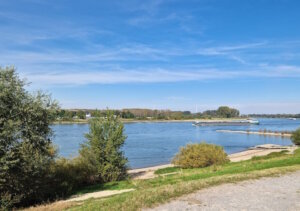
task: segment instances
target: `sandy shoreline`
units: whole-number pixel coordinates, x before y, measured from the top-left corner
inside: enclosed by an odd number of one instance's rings
[[[248,160],[255,156],[262,156],[267,155],[273,152],[279,152],[285,150],[289,151],[289,153],[293,153],[297,148],[297,146],[285,146],[269,144],[266,144],[262,145],[258,145],[254,147],[252,147],[246,150],[228,155],[229,158],[231,162],[237,162],[241,161]],[[161,165],[150,167],[141,168],[128,170],[128,173],[132,179],[148,179],[155,178],[157,175],[154,174],[155,171],[161,169],[175,166],[172,164],[163,164],[165,165]]]

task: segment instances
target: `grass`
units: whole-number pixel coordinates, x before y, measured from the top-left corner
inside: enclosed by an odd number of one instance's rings
[[[182,169],[178,167],[166,167],[168,168],[159,169],[154,172],[154,173],[158,175],[161,174],[166,174],[171,173],[178,172]]]
[[[293,171],[300,170],[300,148],[291,155],[285,152],[273,153],[266,156],[259,157],[255,157],[251,160],[233,163],[229,163],[221,166],[214,166],[197,169],[183,169],[172,167],[158,170],[154,173],[160,176],[156,178],[147,180],[132,180],[109,183],[99,186],[91,186],[80,190],[76,193],[79,194],[103,190],[115,190],[131,188],[137,189],[135,191],[121,194],[106,198],[96,199],[92,199],[85,201],[81,204],[66,208],[72,210],[139,210],[145,207],[152,207],[161,203],[165,203],[172,199],[198,190],[204,188],[224,183],[229,183],[241,181],[249,179],[254,179],[267,176],[274,176]],[[169,173],[178,172],[175,174],[169,174]]]
[[[123,180],[125,181],[111,182],[103,184],[99,184],[88,186],[78,190],[72,194],[75,195],[82,195],[82,194],[94,192],[104,190],[120,190],[129,188],[133,188],[136,186],[131,182],[133,181],[127,180]]]

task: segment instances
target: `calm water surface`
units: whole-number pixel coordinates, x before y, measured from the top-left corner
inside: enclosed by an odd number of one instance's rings
[[[220,129],[237,130],[252,130],[257,131],[261,129],[276,130],[280,131],[287,130],[292,131],[300,126],[300,120],[278,119],[260,119],[260,125],[240,126],[209,126],[201,127],[193,126],[191,122],[169,123],[129,123],[125,124],[125,132],[128,137],[124,146],[124,151],[129,160],[129,166],[132,168],[138,168],[152,166],[162,164],[169,163],[171,159],[178,151],[180,147],[190,143],[198,143],[204,141],[208,143],[212,143],[223,146],[226,152],[229,154],[241,151],[255,145],[271,143],[271,144],[290,145],[291,143],[290,139],[279,137],[226,133],[220,133],[215,131]],[[58,146],[60,155],[66,157],[72,157],[77,155],[80,144],[85,141],[84,134],[88,132],[88,124],[70,124],[66,125],[52,125],[55,134],[54,143]]]

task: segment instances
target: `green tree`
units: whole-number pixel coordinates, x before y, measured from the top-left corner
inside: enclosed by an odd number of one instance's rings
[[[9,208],[15,205],[26,205],[35,202],[40,202],[48,193],[45,192],[45,186],[47,183],[49,167],[54,163],[55,151],[51,143],[51,138],[52,132],[50,126],[51,122],[55,119],[57,106],[55,102],[53,102],[49,96],[39,92],[35,95],[29,94],[24,88],[26,84],[25,81],[20,79],[12,66],[5,68],[0,68],[0,208]]]
[[[217,111],[217,115],[220,117],[227,118],[238,117],[239,115],[239,111],[237,109],[231,108],[227,106],[223,106],[219,107]]]
[[[77,114],[75,112],[67,110],[65,110],[63,120],[73,120],[73,117]]]
[[[130,119],[135,117],[134,114],[127,110],[128,111],[122,111],[121,113],[121,117],[126,119]]]
[[[87,140],[81,147],[79,151],[82,160],[85,162],[88,169],[93,169],[94,174],[95,176],[94,180],[98,182],[102,182],[115,181],[122,179],[126,176],[126,168],[127,158],[125,158],[121,149],[125,141],[126,137],[123,133],[124,129],[124,125],[120,121],[118,117],[114,115],[112,111],[107,111],[107,116],[104,118],[95,118],[90,120],[90,127],[89,132],[86,136]]]
[[[91,116],[94,117],[101,117],[102,115],[101,111],[100,111],[96,109],[97,110],[91,111]]]
[[[86,113],[84,111],[80,110],[77,112],[77,115],[80,120],[81,119],[86,119]]]
[[[300,145],[300,128],[298,129],[297,130],[293,132],[291,139],[295,145]]]

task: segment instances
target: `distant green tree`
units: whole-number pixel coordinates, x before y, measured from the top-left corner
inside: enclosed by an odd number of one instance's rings
[[[96,109],[97,110],[92,111],[91,114],[92,117],[101,117],[102,115],[101,111],[100,111]]]
[[[126,176],[126,168],[127,158],[125,158],[121,149],[124,144],[126,137],[123,133],[124,131],[124,125],[120,121],[118,117],[114,115],[112,111],[107,111],[107,114],[105,118],[94,118],[90,120],[90,127],[89,132],[90,133],[86,134],[87,141],[82,145],[80,150],[79,150],[81,158],[86,164],[87,168],[94,170],[95,181],[102,182],[114,181],[122,179]]]
[[[127,110],[128,111],[122,111],[121,113],[121,117],[127,119],[131,119],[135,117],[134,114]]]
[[[216,117],[218,115],[216,110],[207,110],[203,112],[202,115],[202,116],[207,117]]]
[[[183,115],[188,115],[186,116],[191,115],[191,112],[189,111],[183,111],[183,113],[182,111]]]
[[[57,111],[57,116],[59,119],[63,119],[65,117],[65,113],[66,111],[62,109]]]
[[[72,120],[73,118],[76,114],[75,112],[67,110],[65,110],[63,119],[66,120]]]
[[[86,112],[85,112],[81,110],[76,113],[79,119],[86,119]]]
[[[300,128],[298,129],[297,130],[293,132],[291,139],[295,145],[300,145]]]
[[[237,109],[231,108],[227,106],[222,106],[218,108],[217,113],[218,117],[229,118],[238,117],[239,115],[239,111]]]
[[[171,118],[176,120],[180,120],[183,119],[183,113],[181,112],[174,112],[171,114]]]
[[[29,94],[24,88],[26,84],[25,81],[20,79],[16,73],[15,68],[0,68],[0,209],[8,209],[15,205],[25,205],[42,201],[48,193],[46,188],[49,169],[54,161],[55,155],[55,151],[51,143],[51,137],[52,133],[50,125],[56,116],[57,104],[51,100],[49,96],[39,92],[35,95]]]

